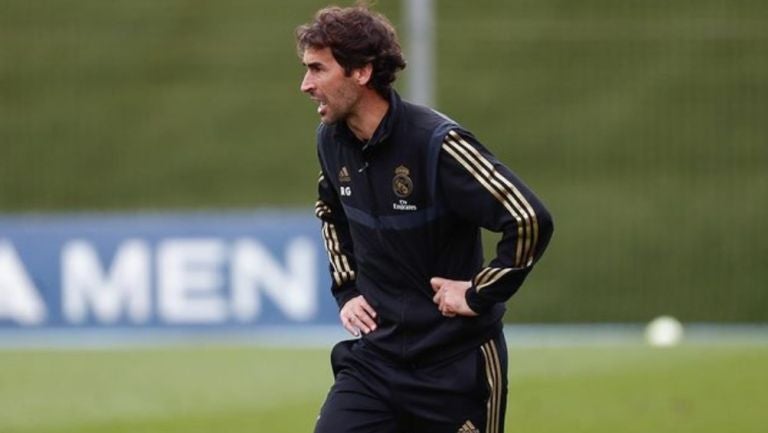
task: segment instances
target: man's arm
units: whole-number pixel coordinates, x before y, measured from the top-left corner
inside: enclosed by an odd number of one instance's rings
[[[340,309],[350,299],[359,295],[355,286],[356,272],[356,265],[353,252],[353,245],[349,231],[348,222],[340,203],[334,187],[323,169],[320,174],[318,181],[318,199],[315,205],[315,214],[322,222],[321,231],[324,244],[329,260],[329,268],[332,279],[331,291]]]
[[[553,225],[551,215],[534,193],[510,170],[502,164],[468,132],[453,130],[447,134],[442,145],[439,170],[440,182],[444,199],[451,210],[463,218],[491,231],[503,233],[497,247],[497,255],[467,283],[468,288],[464,293],[466,304],[473,312],[481,314],[497,303],[505,302],[517,291],[536,262],[540,258],[552,235]],[[441,293],[455,296],[460,287],[454,284],[447,285],[444,279],[433,284],[437,298]],[[441,311],[447,315],[463,314],[459,303],[452,306],[441,305]]]
[[[349,233],[348,222],[340,203],[334,187],[322,170],[318,182],[318,200],[315,206],[315,214],[322,222],[322,236],[329,259],[329,268],[332,279],[331,291],[340,309],[340,319],[344,328],[357,337],[361,331],[367,334],[376,328],[375,318],[377,313],[358,292],[355,283],[357,266],[354,259],[352,238]]]

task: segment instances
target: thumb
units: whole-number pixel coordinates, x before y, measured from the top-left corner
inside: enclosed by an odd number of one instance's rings
[[[438,291],[448,280],[444,278],[438,277],[434,277],[430,279],[430,283],[434,291]]]

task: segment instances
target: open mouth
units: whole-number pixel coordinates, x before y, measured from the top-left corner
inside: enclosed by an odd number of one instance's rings
[[[318,104],[317,111],[318,114],[322,116],[323,115],[327,112],[327,103],[322,99],[316,96],[312,95],[310,95],[310,99]]]

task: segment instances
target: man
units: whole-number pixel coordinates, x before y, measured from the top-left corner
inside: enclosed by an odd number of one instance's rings
[[[550,215],[533,193],[466,130],[434,110],[403,101],[391,87],[397,72],[406,66],[393,28],[386,18],[363,7],[321,9],[311,22],[297,28],[297,47],[306,71],[300,90],[317,103],[321,123],[316,134],[321,171],[316,214],[322,221],[322,233],[330,262],[332,293],[340,308],[340,321],[350,333],[361,338],[336,344],[331,355],[335,380],[316,424],[316,433],[371,432],[379,433],[436,432],[503,432],[507,387],[507,355],[501,322],[506,302],[517,290],[548,244],[553,228]],[[502,233],[497,257],[483,268],[480,227]]]

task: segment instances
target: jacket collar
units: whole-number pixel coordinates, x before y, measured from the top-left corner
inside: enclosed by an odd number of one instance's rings
[[[391,89],[388,96],[389,106],[387,112],[381,121],[371,138],[367,142],[363,142],[357,139],[348,127],[345,122],[338,122],[336,127],[335,136],[336,139],[348,144],[358,146],[362,146],[362,151],[366,152],[382,144],[391,134],[396,124],[402,109],[402,100],[395,90]]]

